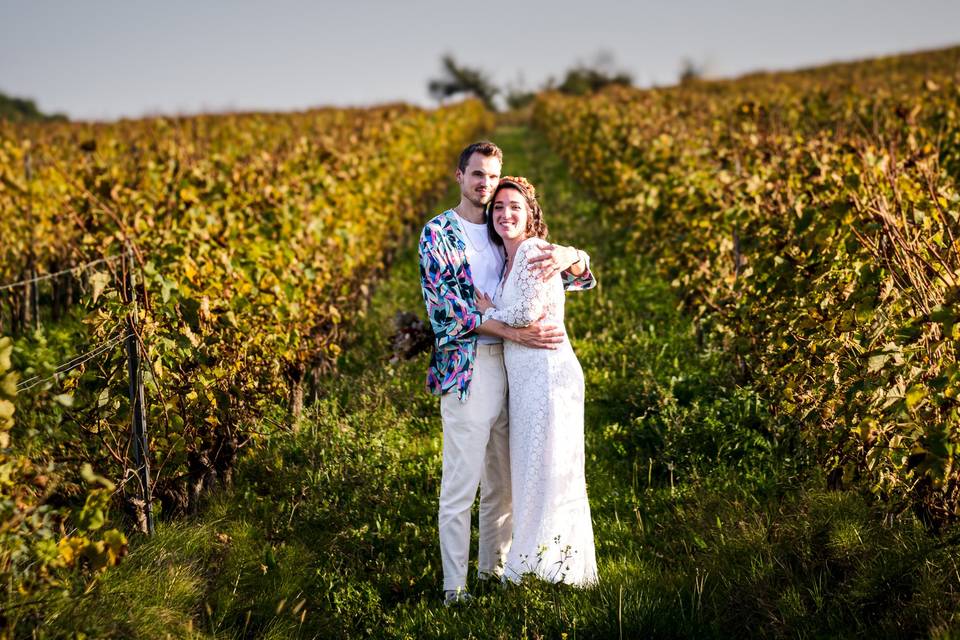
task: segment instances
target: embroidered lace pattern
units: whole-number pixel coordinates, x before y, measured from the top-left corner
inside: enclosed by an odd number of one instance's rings
[[[524,573],[533,573],[547,580],[584,586],[597,582],[594,540],[584,472],[584,386],[582,370],[569,342],[566,338],[558,350],[533,349],[505,340],[504,355],[509,385],[510,441],[513,506],[513,539],[505,567],[505,577],[517,581]],[[564,289],[559,274],[545,282],[528,268],[528,259],[538,251],[534,240],[527,240],[518,249],[513,267],[496,292],[493,318],[516,327],[526,326],[540,319],[563,325]]]

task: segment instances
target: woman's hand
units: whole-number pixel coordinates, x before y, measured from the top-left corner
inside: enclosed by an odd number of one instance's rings
[[[486,293],[477,291],[475,295],[475,301],[477,310],[481,313],[483,313],[490,309],[496,308],[492,300]]]

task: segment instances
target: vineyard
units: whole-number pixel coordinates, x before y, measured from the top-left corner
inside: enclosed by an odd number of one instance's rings
[[[955,637],[960,627],[960,366],[960,47],[933,52],[649,90],[612,87],[585,96],[541,92],[528,112],[511,112],[500,123],[475,100],[429,110],[402,105],[280,114],[234,114],[92,123],[0,123],[0,578],[0,638],[502,638]],[[587,472],[600,584],[583,590],[529,580],[509,588],[469,578],[475,601],[451,610],[441,606],[437,512],[442,450],[439,410],[422,386],[429,356],[394,353],[400,321],[423,314],[414,238],[422,223],[460,198],[451,180],[455,159],[464,144],[487,135],[504,149],[504,174],[528,176],[537,187],[553,241],[587,250],[599,285],[567,298],[565,325],[585,374]],[[136,435],[141,411],[148,441]]]
[[[352,320],[363,311],[368,289],[388,264],[400,238],[449,176],[448,158],[488,123],[488,116],[476,102],[430,112],[399,105],[365,110],[320,110],[291,115],[245,115],[146,120],[104,125],[0,125],[0,283],[14,283],[0,291],[0,334],[10,335],[2,345],[3,415],[3,457],[0,568],[13,592],[88,558],[96,567],[116,562],[127,540],[116,528],[100,535],[108,509],[121,507],[145,531],[147,505],[156,498],[162,518],[195,512],[201,496],[216,486],[229,486],[238,451],[271,430],[290,427],[283,408],[298,416],[305,394],[317,394]],[[118,347],[130,325],[145,363],[145,421],[151,427],[149,465],[154,484],[145,500],[129,452],[131,406],[126,358]],[[79,501],[83,512],[74,522],[63,521],[63,508]]]
[[[960,48],[931,53],[652,91],[616,90],[583,99],[547,94],[537,102],[535,121],[578,178],[622,217],[622,230],[633,238],[631,250],[652,255],[705,336],[717,340],[738,364],[740,382],[757,385],[813,449],[836,486],[852,484],[869,488],[895,513],[914,506],[933,524],[960,516],[960,470],[954,466],[960,435],[960,374],[956,359],[960,334]]]

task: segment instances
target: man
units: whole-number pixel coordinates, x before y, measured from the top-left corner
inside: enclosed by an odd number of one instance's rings
[[[427,222],[418,243],[422,292],[436,340],[426,381],[431,394],[439,395],[443,430],[443,460],[439,512],[439,532],[444,580],[444,601],[446,605],[471,599],[466,588],[470,535],[470,513],[479,484],[481,488],[478,567],[480,579],[499,575],[511,540],[511,497],[506,375],[503,360],[503,339],[535,348],[554,348],[563,341],[563,327],[539,322],[520,329],[483,317],[475,308],[475,295],[479,291],[492,297],[502,274],[505,257],[500,247],[489,240],[484,211],[500,179],[503,152],[491,142],[473,143],[460,154],[456,176],[461,192],[460,204]],[[565,289],[576,290],[591,288],[596,283],[589,269],[589,257],[578,249],[543,243],[543,254],[535,259],[545,279],[562,270]]]

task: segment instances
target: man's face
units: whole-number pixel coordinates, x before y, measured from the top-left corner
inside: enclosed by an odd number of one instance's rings
[[[488,203],[499,181],[501,170],[501,161],[492,156],[487,156],[475,152],[470,158],[464,171],[457,170],[456,176],[462,196],[476,206],[482,208]]]

